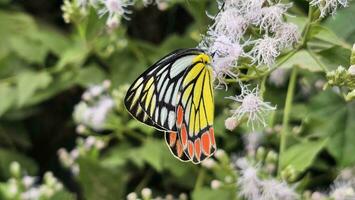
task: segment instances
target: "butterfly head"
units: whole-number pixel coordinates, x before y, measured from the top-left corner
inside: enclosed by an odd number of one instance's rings
[[[210,62],[210,58],[209,55],[205,54],[206,53],[202,53],[198,55],[194,58],[194,62],[199,62],[203,63],[207,65],[208,64],[210,64],[211,60]]]

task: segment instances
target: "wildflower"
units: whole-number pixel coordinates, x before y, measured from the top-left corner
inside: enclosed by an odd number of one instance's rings
[[[340,200],[355,199],[355,192],[353,186],[354,183],[351,181],[336,181],[334,184],[330,193],[330,197],[331,197],[335,200]]]
[[[269,68],[273,63],[274,65],[275,59],[280,55],[279,46],[280,48],[279,43],[277,39],[270,37],[265,35],[263,39],[259,39],[255,41],[255,45],[254,48],[248,53],[254,58],[254,62],[255,62],[259,65],[264,64],[268,66]]]
[[[337,8],[341,6],[343,7],[347,7],[348,5],[348,0],[312,0],[310,3],[311,6],[315,6],[318,7],[321,13],[320,17],[325,17],[329,12],[331,15],[335,15],[336,13]]]
[[[262,186],[262,195],[260,199],[263,200],[280,200],[278,199],[287,200],[294,200],[298,199],[298,196],[294,189],[289,187],[286,182],[280,182],[275,179],[270,179],[266,180],[263,180],[261,184]]]
[[[119,16],[116,15],[112,17],[107,19],[106,24],[106,25],[109,30],[113,30],[117,28],[120,24],[120,20]]]
[[[284,85],[286,83],[288,76],[289,71],[286,69],[282,68],[278,68],[272,72],[269,77],[269,82],[276,86],[276,87],[280,87]]]
[[[237,109],[232,111],[233,113],[233,117],[236,117],[239,121],[245,116],[247,116],[248,120],[246,124],[251,125],[254,130],[254,124],[259,123],[263,125],[265,128],[266,124],[264,117],[265,114],[270,111],[275,110],[275,107],[273,107],[267,102],[262,101],[262,100],[259,95],[259,91],[257,87],[252,90],[248,90],[247,86],[242,86],[242,92],[240,95],[232,97],[228,97],[228,98],[237,102],[241,104]]]
[[[275,38],[277,38],[280,44],[281,48],[286,48],[290,47],[294,44],[298,42],[300,38],[300,34],[296,25],[292,23],[284,23],[278,27],[275,34]]]
[[[131,12],[128,8],[129,6],[133,5],[133,1],[131,0],[102,0],[103,4],[104,4],[104,8],[100,9],[98,13],[99,13],[100,16],[102,16],[108,13],[108,21],[111,20],[113,19],[111,18],[121,17],[121,16],[126,19],[129,19],[127,15],[132,13]]]
[[[283,23],[283,14],[293,5],[291,4],[282,4],[278,3],[278,4],[271,6],[262,8],[261,11],[262,18],[261,16],[259,27],[264,30],[268,33],[269,31],[274,32],[276,31],[279,26]]]
[[[215,18],[215,23],[210,27],[215,30],[217,34],[219,34],[229,36],[236,38],[240,38],[245,32],[248,26],[248,23],[246,19],[242,16],[240,14],[239,10],[235,8],[229,8],[218,14]]]
[[[238,125],[238,120],[234,117],[230,117],[225,120],[225,125],[226,129],[231,130],[229,131],[233,131]]]
[[[26,191],[21,194],[21,199],[25,200],[29,200],[40,199],[40,194],[41,196],[39,189],[40,188],[34,187]]]
[[[258,177],[257,174],[257,169],[251,166],[249,166],[244,169],[241,170],[241,174],[237,182],[237,184],[240,190],[239,195],[244,197],[247,199],[251,199],[253,200],[260,199],[261,195],[260,187],[261,181]]]

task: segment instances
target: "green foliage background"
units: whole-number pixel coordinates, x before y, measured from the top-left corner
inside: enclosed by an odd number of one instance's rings
[[[130,82],[155,61],[171,51],[176,49],[196,46],[210,23],[204,11],[215,12],[217,7],[214,1],[175,1],[166,11],[160,11],[154,6],[145,7],[141,6],[135,7],[130,21],[125,21],[115,32],[108,34],[103,28],[105,22],[92,11],[80,26],[65,24],[61,17],[60,1],[20,1],[0,0],[0,181],[4,182],[11,177],[9,170],[10,163],[16,160],[27,174],[41,177],[47,171],[51,171],[65,184],[68,195],[56,199],[123,199],[131,191],[139,192],[144,187],[152,188],[154,195],[174,194],[176,196],[183,192],[189,194],[192,199],[236,199],[236,187],[228,186],[215,190],[210,189],[210,180],[221,179],[232,172],[226,171],[228,162],[211,171],[197,165],[182,163],[173,158],[165,145],[161,134],[134,121],[121,107],[117,106],[118,111],[111,116],[106,132],[98,134],[110,138],[109,146],[99,153],[81,158],[78,162],[80,166],[80,173],[76,178],[59,163],[57,151],[61,146],[71,150],[75,145],[75,138],[80,137],[75,131],[75,124],[72,118],[73,107],[78,103],[85,88],[108,79],[112,81],[114,90]],[[309,51],[305,50],[299,52],[281,66],[285,68],[298,67],[299,71],[290,121],[291,127],[297,127],[302,130],[296,134],[293,133],[281,164],[283,169],[291,165],[297,172],[297,181],[301,181],[298,190],[327,188],[341,168],[355,165],[355,122],[355,102],[347,102],[340,96],[328,89],[324,91],[317,90],[314,84],[317,80],[325,80],[323,69],[332,70],[341,65],[350,66],[351,47],[355,40],[355,2],[351,6],[338,12],[336,16],[325,20],[318,26],[314,26],[308,39]],[[225,130],[224,121],[229,115],[229,102],[223,97],[238,93],[238,87],[232,85],[228,91],[220,90],[216,91],[216,114],[215,127],[218,146],[226,151],[228,155],[241,153],[243,147],[241,137],[248,132],[244,126],[233,132]],[[281,123],[287,85],[280,88],[267,84],[265,99],[277,105],[278,109],[273,115],[270,124],[271,128]],[[306,23],[308,2],[296,1],[291,13],[298,16],[289,18],[301,27]],[[268,137],[263,146],[277,150],[279,137],[276,133]]]

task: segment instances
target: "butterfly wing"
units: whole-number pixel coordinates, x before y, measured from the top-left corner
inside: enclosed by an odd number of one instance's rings
[[[132,85],[129,89],[125,98],[125,105],[129,112],[138,120],[157,129],[165,132],[165,140],[172,153],[179,159],[183,161],[192,161],[197,163],[213,154],[216,148],[215,145],[212,125],[213,123],[213,96],[211,71],[206,67],[206,63],[201,62],[198,58],[203,52],[197,49],[187,49],[173,52],[159,61],[142,74]],[[201,116],[197,121],[190,120],[191,116],[196,117],[196,115]],[[199,106],[193,110],[191,109],[195,104]],[[194,133],[196,125],[197,134],[189,136]],[[194,127],[191,133],[186,131],[192,129],[189,127]],[[188,99],[182,98],[185,96],[192,96]],[[196,100],[199,98],[206,98],[203,100]],[[181,110],[186,112],[181,115]],[[190,144],[193,144],[192,151]],[[195,124],[190,125],[191,121]],[[183,114],[183,120],[180,119]],[[179,118],[182,122],[178,122]],[[191,151],[196,153],[191,154]]]
[[[179,99],[176,111],[177,116],[176,125],[178,129],[177,131],[184,151],[187,157],[194,163],[199,163],[212,155],[216,150],[216,145],[214,135],[213,123],[214,117],[214,105],[212,81],[212,69],[204,63],[198,62],[187,70],[186,74],[184,77],[179,93]]]
[[[172,130],[176,130],[175,116],[176,118],[175,109],[177,102],[177,95],[182,82],[183,76],[186,70],[192,63],[193,58],[198,54],[201,53],[201,50],[193,49],[184,49],[175,51],[166,56],[153,65],[134,81],[127,93],[125,99],[125,105],[130,114],[138,120],[161,131]]]

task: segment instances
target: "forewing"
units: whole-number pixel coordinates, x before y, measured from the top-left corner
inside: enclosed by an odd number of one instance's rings
[[[128,110],[135,118],[144,123],[164,131],[176,131],[176,114],[175,112],[178,99],[177,98],[186,69],[192,65],[192,61],[195,56],[202,52],[195,49],[186,49],[184,50],[178,50],[168,55],[159,61],[147,70],[140,76],[137,79],[131,86],[128,91],[125,98],[125,105]]]

